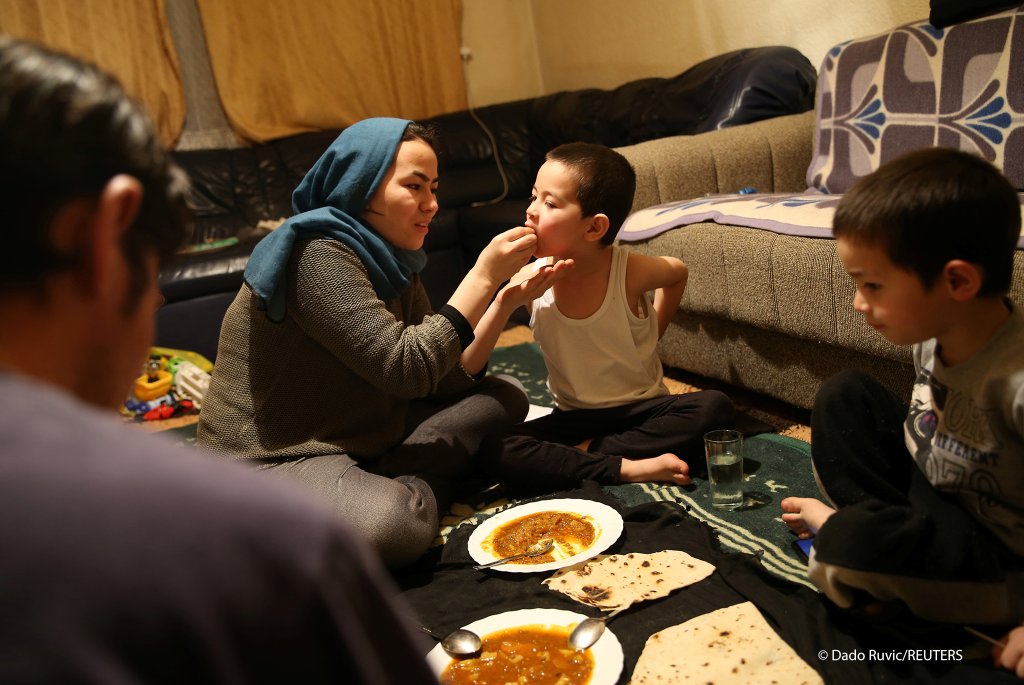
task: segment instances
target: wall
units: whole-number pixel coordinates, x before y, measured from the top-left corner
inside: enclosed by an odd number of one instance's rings
[[[531,0],[463,0],[463,46],[470,48],[471,56],[465,63],[467,82],[467,96],[471,105],[481,105],[537,96],[544,92],[538,53]]]
[[[584,87],[613,87],[637,78],[675,75],[703,59],[735,49],[777,44],[795,46],[817,67],[830,47],[843,40],[869,35],[928,16],[929,0],[713,0],[508,0],[464,0],[463,43],[473,54],[467,66],[470,103],[476,106]]]

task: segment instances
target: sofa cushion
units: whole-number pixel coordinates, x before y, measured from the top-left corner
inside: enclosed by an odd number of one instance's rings
[[[160,270],[160,291],[168,304],[217,292],[235,292],[240,288],[245,267],[254,245],[261,239],[262,235],[255,235],[221,248],[177,255]]]
[[[814,106],[815,72],[808,59],[792,47],[769,46],[737,50],[702,61],[674,77],[639,79],[610,90],[588,89],[550,94],[532,100],[530,115],[532,167],[534,171],[542,164],[546,152],[559,144],[576,141],[597,143],[617,147],[680,134],[691,135],[806,111]]]
[[[875,333],[851,306],[854,286],[837,255],[835,241],[811,239],[749,228],[708,223],[702,223],[666,232],[630,246],[645,254],[678,256],[688,264],[690,274],[677,322],[696,316],[725,320],[824,344],[848,348],[864,354],[905,361],[909,360],[909,348],[899,348]],[[691,369],[685,362],[681,368]]]
[[[1001,168],[1018,190],[1024,189],[1024,7],[938,30],[926,21],[909,24],[880,35],[839,44],[826,55],[819,72],[815,151],[807,173],[807,184],[827,193],[845,193],[860,178],[906,152],[924,147],[943,146],[977,153]]]
[[[175,152],[172,157],[190,178],[189,205],[194,215],[195,225],[191,243],[199,245],[212,241],[238,236],[240,231],[254,228],[262,220],[285,218],[291,215],[291,192],[323,151],[337,135],[339,131],[326,131],[299,135],[247,148],[222,149]]]
[[[529,160],[529,145],[530,133],[528,125],[530,99],[525,99],[482,107],[471,111],[462,111],[438,116],[426,121],[435,131],[441,181],[438,190],[438,198],[442,207],[455,208],[512,197],[522,197],[528,194],[533,181]],[[496,161],[495,157],[495,148],[500,153]]]

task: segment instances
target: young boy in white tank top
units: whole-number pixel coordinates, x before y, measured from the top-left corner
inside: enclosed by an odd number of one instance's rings
[[[548,386],[558,407],[551,415],[519,425],[505,440],[497,474],[506,484],[546,490],[569,488],[588,478],[605,484],[647,481],[689,484],[691,464],[703,464],[702,435],[709,430],[733,427],[734,409],[730,399],[716,390],[672,396],[664,384],[662,368],[655,347],[678,308],[687,280],[687,266],[675,257],[634,254],[612,242],[632,206],[636,176],[625,157],[605,146],[572,142],[550,151],[537,176],[525,222],[537,235],[536,257],[574,261],[574,268],[533,304],[530,325],[542,350],[549,373]],[[530,264],[512,282],[529,273]]]

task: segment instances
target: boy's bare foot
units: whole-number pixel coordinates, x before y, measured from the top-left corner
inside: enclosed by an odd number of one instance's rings
[[[687,463],[674,454],[666,453],[655,457],[640,459],[634,459],[623,458],[620,470],[620,481],[625,482],[667,482],[682,485],[689,485],[692,481],[689,475]]]
[[[836,511],[816,498],[789,497],[782,500],[781,507],[783,511],[782,519],[802,540],[814,536],[827,519]]]

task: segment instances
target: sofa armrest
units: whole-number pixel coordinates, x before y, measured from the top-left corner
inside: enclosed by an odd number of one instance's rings
[[[633,210],[668,202],[690,199],[710,193],[732,193],[744,187],[753,187],[759,192],[799,192],[807,189],[806,172],[811,160],[813,149],[814,111],[778,117],[746,125],[689,136],[669,137],[618,148],[633,166],[637,174],[637,186]]]

